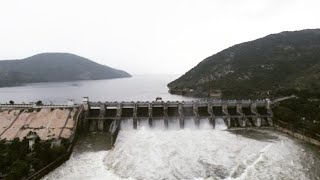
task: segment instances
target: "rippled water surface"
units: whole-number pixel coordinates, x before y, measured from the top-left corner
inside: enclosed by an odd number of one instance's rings
[[[45,179],[149,179],[248,179],[263,179],[319,179],[320,171],[319,154],[319,150],[271,129],[226,130],[222,120],[217,119],[217,129],[212,130],[209,124],[206,120],[201,120],[201,128],[194,127],[191,122],[184,130],[173,128],[165,131],[161,126],[150,129],[145,123],[141,123],[138,130],[133,130],[132,125],[130,121],[124,121],[115,146],[111,151],[103,150],[103,134],[95,134],[85,140],[88,143],[83,143],[84,140],[79,141],[69,161],[47,176]]]

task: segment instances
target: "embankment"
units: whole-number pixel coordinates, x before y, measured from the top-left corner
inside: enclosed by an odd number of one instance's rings
[[[288,123],[282,121],[276,120],[278,121],[274,121],[274,127],[278,130],[280,131],[296,138],[304,141],[315,145],[320,146],[320,135],[310,132],[306,129],[299,129],[294,127]]]

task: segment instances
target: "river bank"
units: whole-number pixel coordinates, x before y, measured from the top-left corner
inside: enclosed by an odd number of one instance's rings
[[[275,129],[276,129],[282,132],[291,136],[309,143],[320,147],[320,135],[318,134],[313,133],[309,132],[306,130],[298,129],[294,128],[287,123],[278,121],[278,122],[274,124]]]

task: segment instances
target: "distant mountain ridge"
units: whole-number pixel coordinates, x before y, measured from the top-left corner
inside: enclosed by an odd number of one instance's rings
[[[299,31],[276,33],[256,40],[239,44],[226,49],[205,59],[196,66],[179,78],[168,85],[171,93],[192,96],[216,96],[222,98],[253,98],[266,97],[270,94],[273,94],[284,91],[290,92],[305,91],[312,93],[320,93],[320,29],[311,29]]]
[[[73,54],[65,53],[42,53],[44,54],[39,54],[20,60],[8,60],[0,61],[0,87],[7,86],[11,86],[20,85],[24,83],[51,82],[69,81],[80,80],[92,80],[105,79],[122,78],[131,77],[131,75],[124,71],[115,69],[107,66],[96,63],[90,60]]]

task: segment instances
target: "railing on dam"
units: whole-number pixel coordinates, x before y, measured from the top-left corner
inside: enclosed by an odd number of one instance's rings
[[[84,99],[84,109],[86,112],[85,123],[90,131],[104,131],[110,128],[111,123],[115,124],[116,121],[117,127],[121,124],[121,120],[126,119],[132,119],[133,123],[133,128],[137,128],[140,120],[147,119],[148,123],[150,127],[154,126],[154,120],[163,120],[164,125],[167,129],[170,120],[174,119],[178,119],[180,128],[184,128],[185,120],[191,118],[198,127],[201,119],[207,119],[214,129],[216,118],[223,118],[228,128],[237,127],[248,127],[273,126],[272,120],[273,114],[270,107],[271,101],[267,100],[259,100],[251,101],[253,100],[233,101],[190,101],[174,102],[170,101],[166,102],[162,101],[144,102],[91,102],[87,99]]]
[[[0,104],[0,108],[6,108],[10,109],[10,108],[14,109],[21,108],[33,108],[37,109],[48,108],[74,108],[82,106],[80,105],[75,104],[69,105],[59,105],[47,104],[49,105],[44,104],[40,105],[30,103],[28,104]]]

